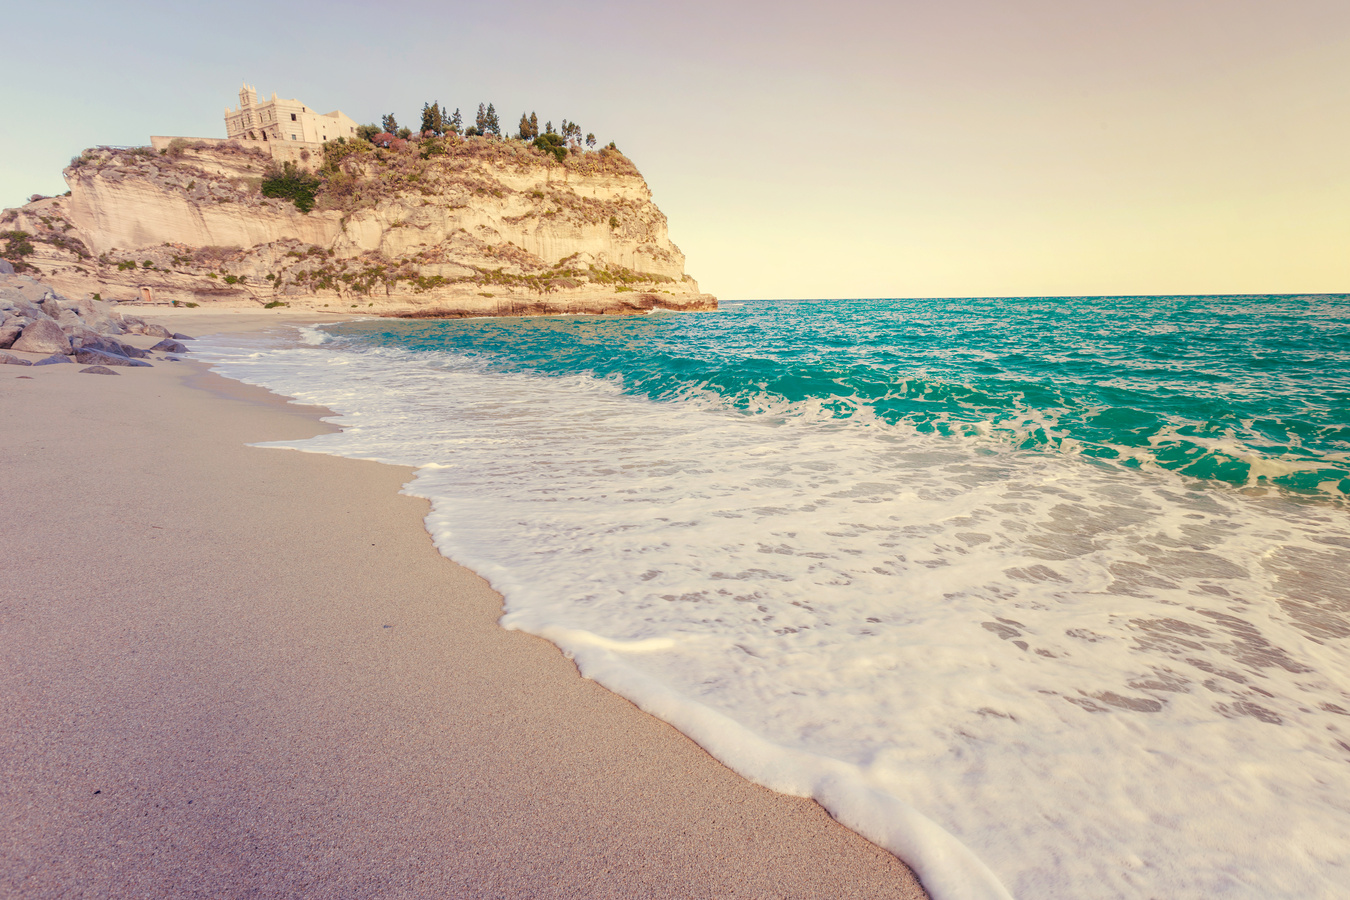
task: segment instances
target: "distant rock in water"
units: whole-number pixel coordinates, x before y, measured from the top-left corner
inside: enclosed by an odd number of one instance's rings
[[[69,297],[97,294],[124,300],[253,306],[268,304],[419,316],[514,315],[716,309],[716,301],[684,272],[685,257],[669,239],[666,220],[633,162],[615,149],[546,152],[520,140],[449,135],[379,147],[363,140],[329,143],[306,164],[312,171],[277,172],[268,156],[233,142],[206,141],[153,151],[148,148],[87,150],[65,170],[70,196],[41,199],[0,215],[5,231],[24,233],[28,248],[16,267],[33,269]],[[304,184],[314,208],[304,213],[293,200],[271,195],[280,178]]]

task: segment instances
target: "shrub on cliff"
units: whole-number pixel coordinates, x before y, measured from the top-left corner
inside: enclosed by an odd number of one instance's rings
[[[0,238],[4,239],[6,243],[4,247],[0,252],[0,257],[12,263],[15,271],[21,273],[32,268],[30,264],[25,262],[24,257],[34,253],[34,248],[29,239],[30,235],[26,232],[18,230],[0,232]]]
[[[338,170],[344,160],[356,155],[373,153],[371,144],[364,140],[356,140],[349,142],[344,138],[340,137],[333,141],[326,142],[323,147],[324,161],[323,170],[330,173]]]
[[[313,209],[316,195],[322,184],[321,180],[315,176],[297,169],[294,163],[287,161],[282,169],[272,168],[262,182],[261,190],[264,197],[291,199],[298,209],[305,213]]]
[[[547,132],[535,138],[532,145],[547,153],[552,153],[560,163],[567,157],[568,149],[563,136],[551,132]]]

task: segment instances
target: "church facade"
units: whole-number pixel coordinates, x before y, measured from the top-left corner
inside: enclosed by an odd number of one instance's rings
[[[278,98],[274,91],[269,100],[259,102],[256,88],[244,84],[239,93],[239,107],[235,109],[227,108],[225,114],[227,140],[319,144],[342,137],[349,140],[355,137],[357,123],[339,110],[321,114],[310,109],[298,100]]]

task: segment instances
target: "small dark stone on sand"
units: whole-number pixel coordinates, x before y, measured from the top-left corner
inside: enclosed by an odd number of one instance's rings
[[[113,375],[120,374],[114,370],[102,365],[92,365],[78,371],[81,373],[90,374]]]

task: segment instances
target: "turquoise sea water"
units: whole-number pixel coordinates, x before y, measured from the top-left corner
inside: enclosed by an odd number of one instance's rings
[[[1237,484],[1266,484],[1300,492],[1350,496],[1350,296],[1049,298],[752,302],[732,304],[719,315],[610,318],[485,319],[450,323],[352,324],[331,329],[356,341],[419,350],[454,350],[505,371],[617,378],[625,391],[664,401],[708,391],[739,411],[793,413],[792,404],[811,403],[840,419],[864,417],[925,432],[996,435],[1017,448],[1077,453],[1130,466],[1154,465],[1198,478]]]
[[[1350,297],[1302,296],[745,302],[707,313],[444,321],[370,320],[205,341],[200,351],[225,374],[334,410],[341,432],[270,445],[416,466],[408,491],[433,502],[425,524],[442,552],[486,577],[505,599],[503,625],[546,637],[573,658],[582,672],[679,728],[737,771],[774,789],[815,797],[841,821],[910,862],[935,898],[1341,898],[1350,864],[1350,536]]]

